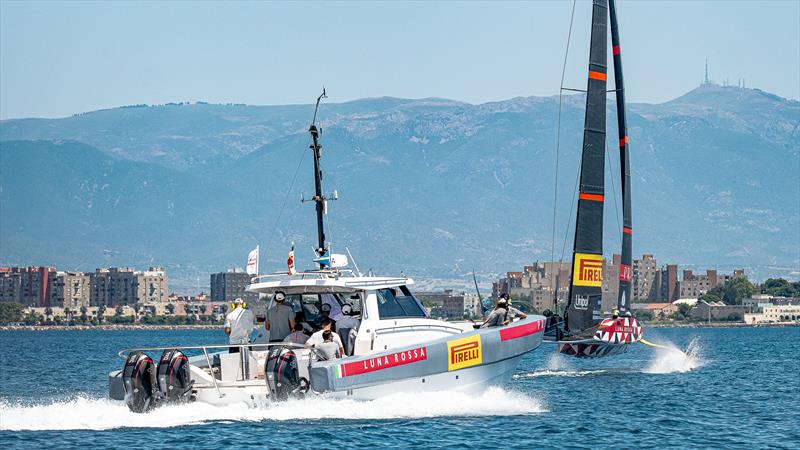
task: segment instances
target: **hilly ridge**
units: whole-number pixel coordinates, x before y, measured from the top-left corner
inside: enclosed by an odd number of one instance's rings
[[[89,271],[100,265],[166,265],[178,286],[194,286],[197,276],[205,283],[209,272],[241,264],[247,251],[260,242],[270,271],[281,269],[289,246],[295,240],[301,267],[309,261],[314,238],[313,206],[297,204],[301,192],[313,192],[307,129],[313,105],[268,106],[187,104],[118,108],[51,120],[29,119],[0,121],[0,264],[50,264]],[[474,268],[485,274],[511,270],[531,261],[550,259],[558,98],[529,97],[476,105],[441,99],[369,99],[321,106],[325,190],[338,190],[341,199],[330,204],[328,235],[338,252],[347,244],[362,269],[455,279]],[[766,275],[791,273],[800,267],[800,103],[755,90],[705,85],[675,100],[659,105],[634,104],[629,107],[634,205],[634,254],[655,253],[659,261],[699,266],[746,267]],[[563,102],[555,258],[560,258],[574,189],[582,132],[583,96],[566,96]],[[606,248],[610,254],[620,246],[614,202],[608,201],[606,211]],[[609,151],[614,186],[607,184],[607,194],[619,193],[618,157]],[[616,132],[612,101],[609,106],[609,149],[615,149]]]

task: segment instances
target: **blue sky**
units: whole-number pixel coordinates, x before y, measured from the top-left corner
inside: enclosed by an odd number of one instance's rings
[[[305,3],[213,2],[45,2],[0,0],[0,118],[53,117],[128,104],[202,100],[216,103],[283,104],[311,102],[324,83],[333,102],[366,97],[443,97],[477,103],[530,95],[554,95],[558,90],[572,1],[489,2],[337,2]],[[702,81],[704,58],[709,58],[711,77],[717,81],[746,79],[747,84],[790,98],[800,98],[800,1],[618,1],[628,99],[634,102],[663,102],[684,94]],[[580,88],[585,85],[590,2],[578,0],[566,85]]]

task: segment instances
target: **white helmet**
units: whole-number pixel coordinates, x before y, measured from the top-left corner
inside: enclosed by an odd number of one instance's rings
[[[352,307],[350,305],[346,304],[347,305],[342,306],[341,310],[344,315],[350,315],[352,311]]]

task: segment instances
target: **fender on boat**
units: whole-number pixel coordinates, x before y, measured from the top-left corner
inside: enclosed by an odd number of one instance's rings
[[[351,390],[393,381],[426,376],[491,364],[527,353],[540,345],[545,327],[545,318],[541,316],[530,316],[525,319],[505,326],[480,329],[442,338],[429,342],[395,348],[380,353],[315,363],[311,368],[311,388],[317,392]]]

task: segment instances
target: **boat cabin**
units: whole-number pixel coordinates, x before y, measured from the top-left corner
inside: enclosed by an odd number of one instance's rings
[[[285,304],[292,307],[298,318],[303,318],[313,329],[318,329],[323,318],[322,311],[323,305],[330,305],[330,318],[337,321],[343,317],[342,308],[348,304],[352,311],[351,315],[360,322],[357,331],[343,335],[342,330],[336,330],[343,342],[347,356],[362,355],[431,340],[467,331],[472,327],[431,319],[422,304],[408,288],[414,281],[406,277],[381,277],[339,276],[326,272],[311,272],[289,276],[285,274],[260,276],[254,279],[248,290],[266,295],[270,298],[268,308],[273,305],[275,293],[282,292],[286,295]]]

